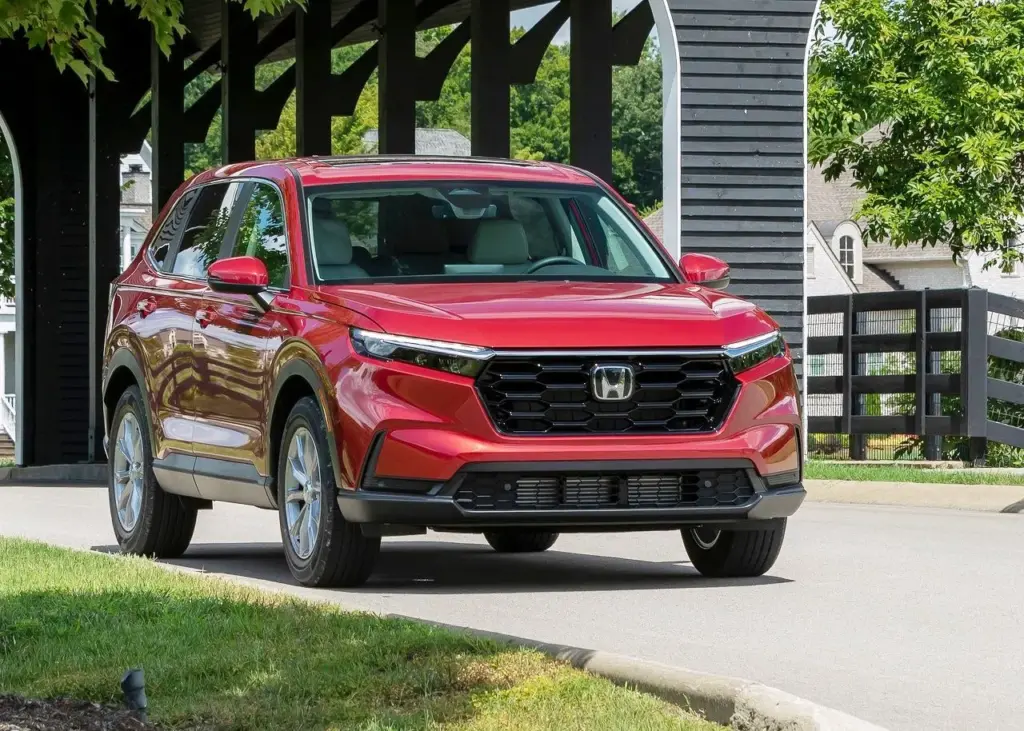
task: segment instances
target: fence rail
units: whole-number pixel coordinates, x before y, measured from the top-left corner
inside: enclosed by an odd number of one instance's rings
[[[807,373],[808,429],[811,434],[846,435],[852,460],[866,458],[866,435],[901,435],[922,442],[925,457],[937,458],[947,444],[956,444],[966,460],[983,461],[988,440],[1024,448],[1024,301],[975,289],[905,291],[810,297],[808,303]]]
[[[4,394],[0,400],[0,427],[14,442],[16,433],[16,397],[12,394]]]

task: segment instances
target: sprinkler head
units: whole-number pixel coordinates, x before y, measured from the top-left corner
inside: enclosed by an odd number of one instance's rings
[[[120,684],[124,697],[125,706],[136,714],[141,720],[146,721],[148,704],[145,692],[145,686],[144,673],[142,669],[129,669],[122,677]]]

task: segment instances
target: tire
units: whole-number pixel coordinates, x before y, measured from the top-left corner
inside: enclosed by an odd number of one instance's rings
[[[193,535],[197,516],[197,507],[186,498],[164,492],[153,475],[148,412],[139,387],[133,385],[122,394],[115,408],[110,431],[111,440],[108,446],[108,494],[112,523],[119,547],[123,553],[159,558],[178,558],[187,550]]]
[[[523,553],[542,552],[547,550],[553,546],[559,536],[558,532],[532,531],[504,531],[502,532],[488,532],[484,533],[485,538],[494,550],[500,553]]]
[[[692,564],[703,576],[721,578],[758,577],[768,571],[776,561],[782,546],[786,528],[786,520],[782,519],[770,528],[759,530],[716,530],[704,528],[683,528],[681,532],[685,548]]]
[[[353,587],[363,584],[371,575],[380,551],[380,538],[364,536],[360,525],[346,522],[337,503],[337,488],[332,467],[325,421],[317,402],[312,397],[305,397],[295,405],[286,422],[278,454],[277,490],[279,507],[279,519],[286,560],[293,577],[303,585],[313,587]],[[310,482],[314,489],[307,491],[292,471],[292,456],[297,458],[300,451],[304,455],[298,464],[301,472],[314,478]],[[307,441],[313,449],[305,453]],[[306,522],[311,511],[315,519]]]

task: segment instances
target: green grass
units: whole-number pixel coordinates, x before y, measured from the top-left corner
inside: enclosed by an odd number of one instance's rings
[[[804,475],[805,479],[838,480],[868,482],[878,481],[968,485],[977,484],[1015,485],[1024,485],[1024,475],[1003,472],[974,470],[970,471],[950,469],[912,467],[881,465],[866,465],[816,462],[812,460],[807,462]]]
[[[430,729],[440,731],[643,729],[689,731],[721,729],[656,698],[617,686],[535,653],[416,623],[347,612],[212,579],[168,571],[148,561],[65,550],[26,541],[0,538],[0,691],[35,697],[67,696],[114,704],[119,702],[118,680],[127,667],[144,667],[152,721],[165,728],[273,730],[298,729]]]

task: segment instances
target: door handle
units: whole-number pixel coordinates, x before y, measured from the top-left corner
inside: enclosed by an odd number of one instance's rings
[[[208,310],[198,310],[195,315],[195,319],[202,328],[206,327],[213,321],[213,313]]]
[[[143,318],[152,313],[156,310],[157,306],[155,299],[150,297],[148,297],[139,301],[136,306],[137,311],[142,318]]]

